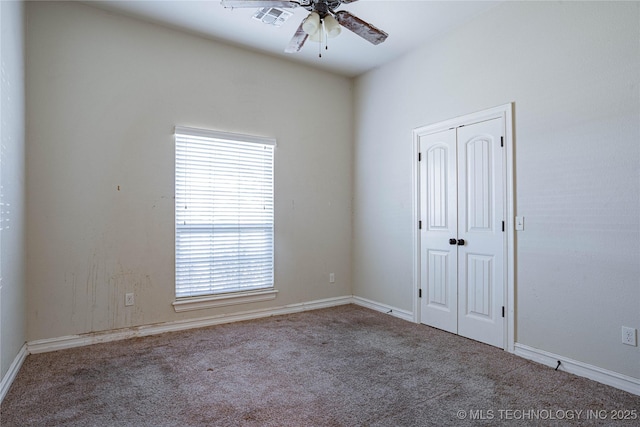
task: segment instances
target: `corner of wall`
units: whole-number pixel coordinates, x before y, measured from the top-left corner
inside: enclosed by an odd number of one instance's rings
[[[1,37],[0,60],[2,71],[2,81],[0,87],[0,117],[2,124],[0,142],[0,375],[3,393],[8,388],[21,363],[15,362],[24,359],[26,338],[25,327],[26,295],[25,265],[25,117],[25,3],[21,1],[0,2],[0,24]]]

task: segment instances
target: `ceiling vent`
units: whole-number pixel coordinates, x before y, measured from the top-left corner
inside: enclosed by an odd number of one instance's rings
[[[280,27],[287,19],[294,14],[291,12],[276,8],[265,7],[258,10],[253,16],[253,18],[266,24],[275,26]]]

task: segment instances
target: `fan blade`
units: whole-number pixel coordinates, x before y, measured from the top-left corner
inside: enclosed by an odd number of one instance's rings
[[[221,4],[226,8],[256,8],[256,9],[265,7],[286,8],[295,8],[301,5],[298,1],[289,0],[291,1],[283,0],[221,0]]]
[[[363,20],[353,15],[346,11],[337,11],[335,15],[336,20],[344,27],[373,44],[377,45],[385,41],[388,36],[388,34]]]
[[[304,31],[302,27],[304,22],[304,19],[298,28],[296,32],[290,41],[289,44],[285,50],[286,53],[294,53],[300,51],[306,41],[309,35]]]

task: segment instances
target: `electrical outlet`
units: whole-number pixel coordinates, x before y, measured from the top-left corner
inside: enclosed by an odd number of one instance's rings
[[[636,346],[637,345],[636,336],[636,329],[634,328],[622,326],[622,343],[628,345],[632,346]]]
[[[329,276],[329,282],[331,283],[335,283],[335,275],[334,273],[330,273]]]
[[[125,306],[133,306],[135,302],[134,295],[134,293],[126,293],[125,296]]]

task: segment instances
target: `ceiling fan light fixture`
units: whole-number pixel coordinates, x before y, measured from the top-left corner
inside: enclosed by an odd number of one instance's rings
[[[308,35],[312,36],[319,30],[320,26],[320,19],[319,14],[315,12],[311,12],[305,20],[302,26],[303,29]]]
[[[341,5],[351,3],[358,0],[221,0],[222,6],[226,8],[261,8],[253,17],[271,25],[279,25],[286,19],[283,9],[293,9],[299,7],[306,10],[310,13],[299,25],[285,50],[288,53],[299,52],[307,40],[325,42],[325,50],[327,46],[325,41],[329,38],[338,36],[344,28],[374,45],[378,45],[386,40],[388,34],[345,10],[334,11]]]
[[[319,29],[317,31],[309,36],[309,40],[313,42],[322,42],[322,31],[323,30]]]
[[[331,15],[327,14],[323,20],[324,22],[324,27],[328,37],[331,38],[338,36],[341,32],[341,26],[335,18]]]

